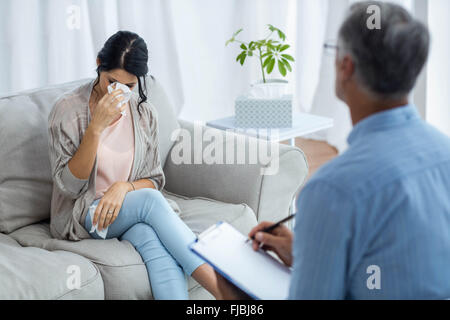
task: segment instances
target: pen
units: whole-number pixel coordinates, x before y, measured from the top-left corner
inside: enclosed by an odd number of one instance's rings
[[[275,224],[260,231],[258,232],[262,232],[269,233],[273,230],[278,227],[283,223],[288,221],[294,218],[295,216],[295,214],[292,214],[286,218],[276,223]],[[254,240],[254,236],[251,236],[253,237],[247,239],[246,242],[248,242],[250,240]]]

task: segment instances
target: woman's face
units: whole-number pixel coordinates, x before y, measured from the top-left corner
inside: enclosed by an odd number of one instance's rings
[[[118,82],[129,87],[132,91],[139,81],[135,75],[129,73],[123,69],[115,69],[113,70],[100,72],[100,77],[98,86],[103,96],[108,92],[107,87],[114,82]]]

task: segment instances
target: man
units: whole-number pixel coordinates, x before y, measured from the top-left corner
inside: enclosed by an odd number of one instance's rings
[[[289,299],[450,299],[450,139],[421,120],[414,106],[409,103],[408,97],[427,59],[429,50],[429,34],[425,26],[411,17],[407,11],[397,5],[377,2],[366,2],[353,5],[339,32],[336,59],[336,94],[350,109],[354,127],[348,139],[349,150],[319,170],[301,192],[297,202],[298,213],[293,235],[286,227],[279,227],[271,234],[257,232],[272,223],[261,223],[250,232],[250,236],[255,235],[254,249],[262,242],[265,249],[275,251],[286,265],[293,266]],[[372,29],[366,26],[370,15],[367,10],[371,4],[381,8],[381,29]],[[229,298],[237,298],[239,293],[220,277],[223,294]]]

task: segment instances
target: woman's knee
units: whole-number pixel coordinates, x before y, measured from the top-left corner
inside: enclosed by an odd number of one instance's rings
[[[164,197],[160,191],[153,189],[148,188],[144,189],[141,189],[136,192],[140,192],[139,196],[141,197],[142,210],[141,213],[145,215],[144,221],[151,224],[149,220],[147,220],[149,214],[153,218],[160,213],[162,214],[166,214],[166,211],[170,209],[166,199]]]
[[[142,246],[142,245],[151,241],[155,241],[160,242],[160,241],[156,233],[152,227],[145,223],[137,223],[131,227],[123,234],[121,238],[130,242],[136,247]]]
[[[161,192],[155,189],[149,188],[145,188],[135,191],[134,191],[137,195],[143,199],[145,203],[150,203],[166,201],[164,197]]]

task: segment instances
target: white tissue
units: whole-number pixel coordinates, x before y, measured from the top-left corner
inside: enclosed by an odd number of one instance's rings
[[[118,96],[124,96],[124,100],[117,105],[117,108],[119,108],[130,100],[132,93],[129,87],[118,82],[114,82],[108,86],[108,93],[110,93],[116,90],[121,89],[123,92],[124,93]],[[125,110],[120,113],[124,116],[126,116],[126,114]]]
[[[289,94],[290,87],[285,83],[266,83],[262,84],[258,84],[252,85],[250,89],[245,93],[245,96],[250,99],[280,99],[284,96]]]
[[[88,232],[91,233],[96,232],[101,238],[105,239],[107,234],[108,228],[108,227],[100,231],[98,229],[98,222],[95,226],[93,223],[94,214],[97,206],[95,205],[91,205],[89,209],[89,212],[91,224],[92,226],[90,231]]]

